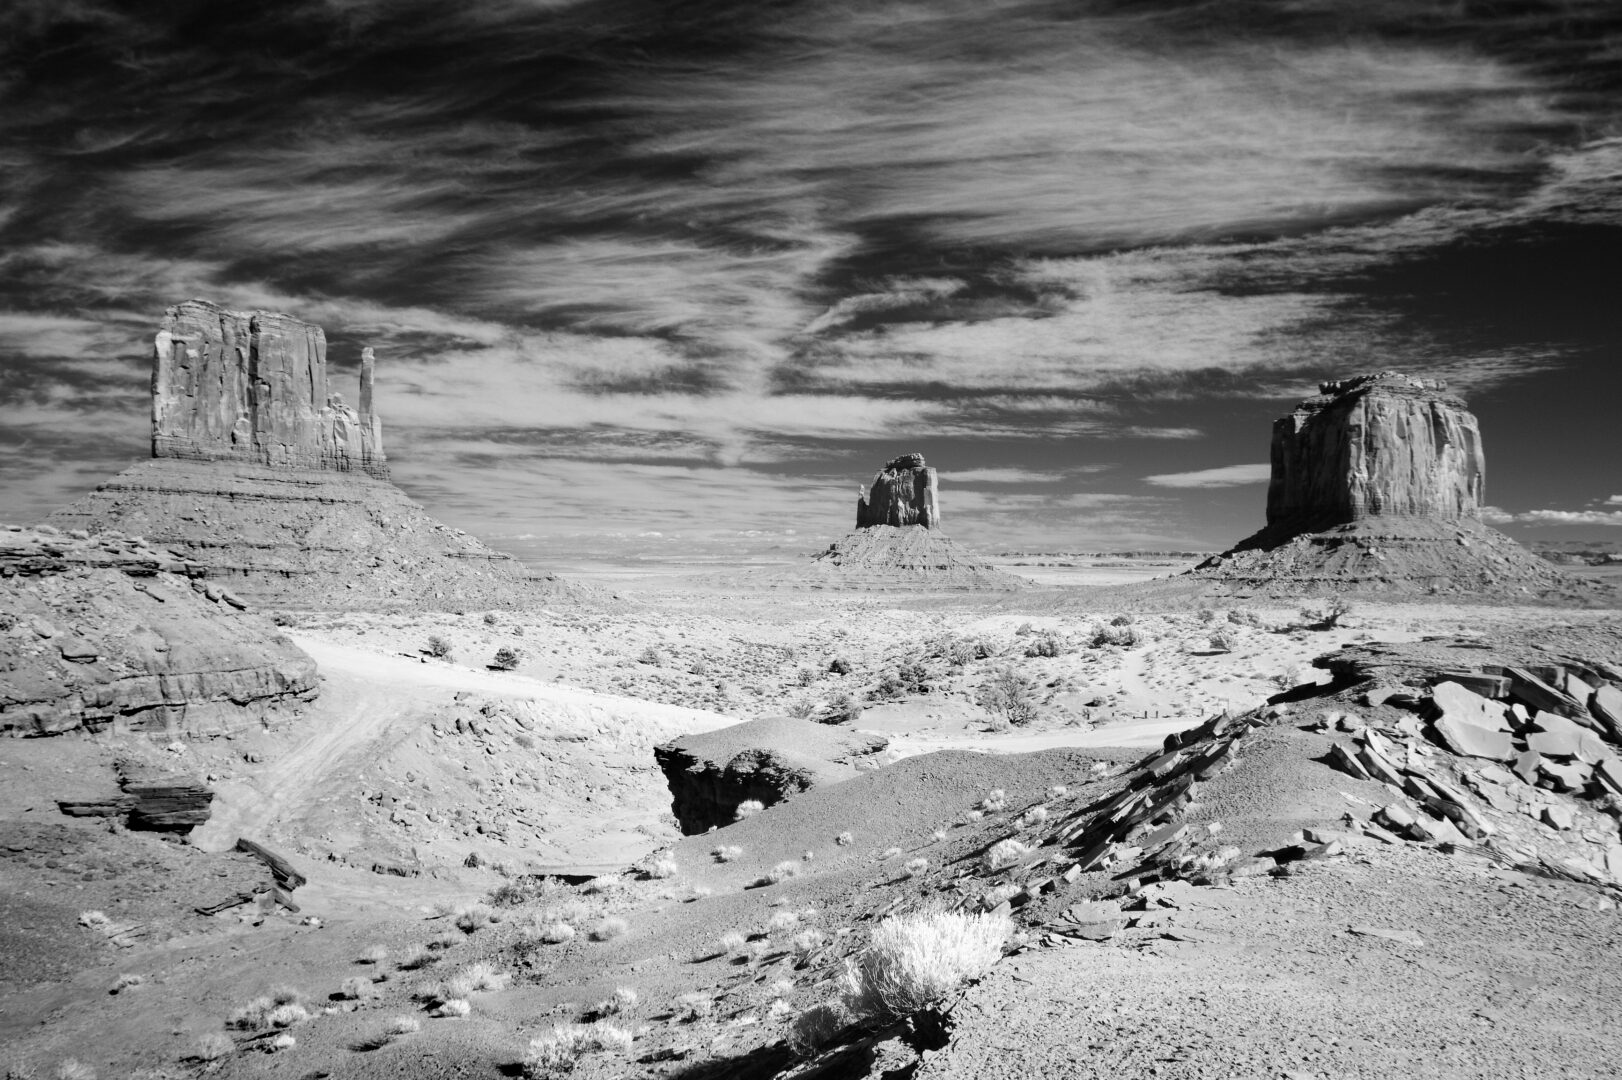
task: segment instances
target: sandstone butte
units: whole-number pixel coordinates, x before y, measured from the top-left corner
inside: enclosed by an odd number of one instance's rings
[[[909,453],[892,459],[875,475],[869,491],[858,494],[856,525],[858,529],[882,525],[901,527],[915,525],[928,529],[937,529],[940,525],[937,470],[926,465],[922,453]]]
[[[552,575],[531,573],[517,560],[433,519],[390,481],[380,419],[373,407],[375,361],[371,348],[361,353],[358,410],[333,389],[324,330],[280,312],[233,312],[206,301],[192,300],[169,308],[154,338],[152,391],[152,459],[135,465],[47,519],[62,531],[136,536],[179,555],[202,574],[253,603],[306,608],[413,609],[520,607],[571,588]]]
[[[1446,392],[1445,382],[1386,371],[1321,384],[1319,393],[1273,424],[1266,525],[1231,549],[1200,564],[1190,573],[1253,588],[1348,588],[1396,591],[1571,594],[1582,586],[1481,521],[1485,478],[1483,443],[1478,423],[1461,399]]]

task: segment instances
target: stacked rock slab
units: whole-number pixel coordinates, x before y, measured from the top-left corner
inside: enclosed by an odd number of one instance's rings
[[[876,474],[868,492],[859,494],[856,525],[858,529],[884,525],[900,527],[915,525],[928,529],[938,528],[940,524],[937,471],[925,465],[923,454],[912,453],[895,458]]]
[[[551,575],[530,573],[519,561],[433,519],[389,481],[379,420],[372,407],[374,361],[369,349],[363,352],[358,412],[329,389],[323,330],[279,313],[232,313],[202,300],[171,307],[156,338],[152,392],[152,460],[135,465],[47,520],[59,529],[134,535],[177,553],[204,575],[256,604],[317,609],[444,609],[524,606],[568,588]]]
[[[204,300],[191,300],[168,309],[154,343],[153,403],[153,457],[254,462],[275,467],[359,471],[385,480],[389,474],[383,450],[381,421],[372,411],[374,360],[371,349],[363,350],[358,413],[329,388],[326,340],[322,328],[279,313],[230,311]]]
[[[169,735],[215,733],[245,728],[317,696],[316,664],[235,595],[201,579],[201,568],[136,538],[108,532],[92,538],[11,527],[0,529],[0,735],[53,735],[77,729]]]
[[[1447,393],[1444,383],[1389,371],[1321,384],[1321,392],[1273,425],[1266,527],[1193,570],[1194,574],[1254,588],[1421,590],[1429,592],[1511,591],[1543,594],[1580,591],[1579,584],[1502,534],[1481,524],[1485,470],[1479,425],[1462,400]]]

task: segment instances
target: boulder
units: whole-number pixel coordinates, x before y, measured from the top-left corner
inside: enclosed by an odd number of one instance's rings
[[[812,787],[856,776],[859,762],[869,761],[888,746],[888,740],[880,736],[785,717],[762,719],[680,738],[654,748],[655,759],[665,776],[672,796],[672,809],[684,836],[735,822],[739,805],[751,799],[770,807]]]
[[[1433,715],[1493,731],[1509,733],[1512,729],[1507,717],[1507,710],[1502,704],[1489,700],[1453,681],[1443,681],[1432,687],[1430,705]]]
[[[1514,760],[1518,752],[1508,734],[1459,719],[1450,715],[1445,715],[1436,720],[1433,725],[1439,742],[1452,752],[1461,756],[1476,757],[1505,762]]]
[[[1599,721],[1612,741],[1622,743],[1622,690],[1609,684],[1604,684],[1594,690],[1589,703],[1589,710],[1592,717]]]
[[[859,494],[856,525],[858,529],[882,525],[899,527],[917,525],[927,529],[938,528],[940,523],[936,469],[925,466],[923,455],[912,453],[897,457],[886,464],[874,477],[869,491]]]

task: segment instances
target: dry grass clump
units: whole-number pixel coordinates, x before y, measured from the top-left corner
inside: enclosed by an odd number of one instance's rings
[[[968,981],[984,975],[997,961],[1013,926],[1007,916],[935,912],[885,918],[873,932],[869,942],[847,970],[843,1005],[855,1015],[882,1019],[904,1017],[931,1004]]]
[[[800,864],[792,860],[785,860],[777,864],[769,871],[756,880],[754,884],[758,887],[776,884],[798,876],[800,872]]]
[[[1049,812],[1045,805],[1037,805],[1028,809],[1018,822],[1020,827],[1027,828],[1046,822]]]
[[[466,999],[456,998],[444,1001],[436,1008],[434,1015],[441,1018],[460,1018],[468,1016],[471,1011],[471,1004]]]
[[[837,835],[834,842],[839,846],[850,846],[853,842],[853,836],[851,832],[845,831]]]
[[[767,925],[768,933],[776,933],[792,929],[798,925],[800,917],[797,913],[790,911],[779,911],[772,916]]]
[[[629,929],[629,924],[625,919],[617,916],[610,916],[599,921],[588,933],[590,940],[599,942],[611,940],[624,935]]]
[[[228,1036],[220,1032],[208,1032],[198,1038],[196,1046],[195,1058],[200,1061],[211,1062],[219,1060],[235,1052],[236,1048],[234,1041]]]
[[[418,945],[410,947],[396,960],[396,967],[400,970],[415,970],[423,968],[437,962],[438,958],[428,947]]]
[[[87,910],[79,915],[78,920],[81,926],[92,929],[103,930],[111,925],[111,920],[105,913],[99,910]]]
[[[611,996],[597,1003],[591,1011],[597,1017],[609,1017],[633,1011],[639,1000],[639,995],[635,989],[627,987],[618,987]]]
[[[747,940],[743,934],[735,931],[731,931],[722,935],[719,940],[719,944],[723,952],[729,956],[741,956],[747,951]]]
[[[712,850],[711,855],[717,861],[723,863],[734,861],[743,854],[742,846],[732,845],[720,845]]]
[[[802,931],[794,936],[791,942],[793,950],[799,959],[804,960],[825,943],[826,937],[822,931],[813,928]]]
[[[364,977],[357,976],[344,979],[339,988],[338,995],[341,999],[352,1000],[360,1000],[374,996],[376,992],[371,980]]]
[[[934,830],[931,835],[933,840],[937,842],[943,841],[947,839],[949,835],[948,829],[942,827]]]
[[[852,1023],[854,1018],[848,1009],[838,1001],[815,1005],[800,1014],[791,1027],[788,1039],[791,1049],[802,1058],[812,1057]]]
[[[441,1002],[456,999],[464,999],[474,992],[487,991],[497,991],[505,988],[511,977],[508,973],[497,972],[491,964],[482,961],[467,966],[434,986],[431,991],[433,997]]]
[[[576,935],[576,931],[569,923],[561,921],[555,921],[537,929],[538,939],[549,944],[558,944],[572,940]]]
[[[902,854],[902,849],[898,846],[893,846],[886,849],[880,856],[881,859],[889,859],[894,858]]]
[[[634,1039],[630,1032],[601,1020],[589,1025],[567,1024],[558,1026],[550,1034],[532,1039],[522,1066],[524,1075],[535,1080],[564,1076],[574,1071],[580,1059],[589,1053],[630,1051]]]
[[[916,857],[905,863],[905,872],[907,877],[915,877],[927,871],[929,864],[929,859],[922,857]]]
[[[357,957],[355,962],[359,964],[375,965],[380,964],[387,959],[388,951],[384,946],[378,945],[370,948]]]
[[[311,1015],[303,1004],[294,1002],[277,1005],[267,1016],[266,1020],[271,1027],[280,1029],[287,1028],[311,1019]],[[360,979],[369,992],[370,983]]]
[[[429,949],[438,951],[447,950],[461,943],[462,939],[455,932],[448,931],[432,937],[426,944]]]
[[[678,873],[679,867],[677,861],[671,852],[663,852],[650,859],[645,870],[649,878],[664,879],[673,877]]]
[[[1006,794],[1004,789],[997,788],[990,791],[980,804],[980,810],[989,813],[1002,812],[1006,807]]]
[[[109,992],[113,994],[117,994],[128,988],[138,987],[144,984],[147,976],[131,973],[122,973]]]
[[[281,1052],[292,1049],[296,1046],[296,1037],[290,1033],[284,1032],[271,1039],[267,1045],[267,1051],[271,1053]]]
[[[387,1034],[391,1036],[399,1036],[419,1032],[421,1025],[420,1021],[415,1017],[402,1015],[392,1018],[385,1029]]]
[[[764,803],[759,800],[749,799],[739,803],[735,811],[735,820],[741,821],[765,809]]]
[[[456,912],[455,925],[466,934],[472,934],[485,927],[499,921],[500,917],[496,912],[482,904],[475,904]]]
[[[255,1031],[274,1026],[283,1027],[308,1019],[310,1015],[303,1005],[304,995],[296,989],[286,986],[277,988],[268,995],[262,995],[253,999],[233,1012],[226,1022],[227,1027],[240,1030]]]
[[[985,815],[985,811],[977,808],[973,808],[964,812],[963,817],[963,824],[971,824],[979,821],[983,819]]]
[[[998,842],[988,849],[984,858],[986,869],[994,872],[1016,864],[1031,848],[1015,839],[1008,838]]]
[[[1065,796],[1068,790],[1065,784],[1056,784],[1049,787],[1048,794],[1049,799],[1057,799]]]
[[[700,992],[694,992],[683,995],[678,1001],[677,1015],[682,1021],[691,1022],[708,1018],[714,1012],[714,1002],[709,996]]]

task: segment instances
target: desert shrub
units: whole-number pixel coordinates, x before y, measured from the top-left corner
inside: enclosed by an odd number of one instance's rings
[[[341,983],[338,996],[344,999],[355,1000],[367,998],[373,995],[374,991],[372,981],[366,978],[358,976],[347,978]]]
[[[837,835],[834,841],[837,846],[850,846],[853,842],[853,835],[848,830]]]
[[[1236,608],[1230,610],[1227,614],[1228,621],[1235,625],[1257,627],[1262,626],[1262,620],[1254,610],[1246,608]]]
[[[792,860],[785,860],[780,862],[753,883],[757,886],[766,886],[776,884],[798,876],[800,872],[800,864]]]
[[[985,975],[1000,957],[1012,927],[1006,916],[936,912],[890,917],[882,921],[847,973],[844,1005],[855,1015],[882,1018],[902,1018],[922,1009],[972,979]]]
[[[1022,726],[1034,720],[1038,716],[1037,687],[1035,681],[1010,665],[996,670],[976,688],[974,701],[996,719],[1004,723]]]
[[[278,1006],[269,996],[261,996],[253,999],[233,1012],[225,1022],[229,1028],[250,1031],[258,1030],[268,1026],[267,1016]]]
[[[637,661],[642,664],[652,666],[663,666],[665,659],[664,653],[657,646],[649,645],[639,654]]]
[[[929,859],[922,857],[916,857],[905,863],[905,872],[908,877],[915,877],[927,871],[929,864]]]
[[[982,820],[986,812],[978,808],[972,808],[964,812],[963,819],[964,824],[970,824]]]
[[[80,913],[78,920],[80,925],[90,929],[103,930],[111,925],[111,920],[104,912],[97,910],[90,910]]]
[[[786,715],[797,719],[808,720],[815,716],[820,709],[820,705],[816,698],[806,696],[802,696],[790,700],[785,709]]]
[[[897,846],[893,846],[884,850],[879,858],[884,859],[888,859],[896,857],[902,854],[902,849]]]
[[[1219,630],[1210,635],[1209,644],[1211,649],[1224,652],[1232,652],[1236,645],[1236,641],[1233,635],[1227,631]]]
[[[802,687],[808,687],[814,684],[819,678],[819,674],[815,669],[807,667],[797,670],[795,682]]]
[[[829,1002],[813,1006],[800,1014],[791,1027],[788,1039],[790,1047],[797,1056],[804,1058],[813,1057],[855,1020],[847,1007],[839,1002]]]
[[[414,1033],[420,1030],[421,1025],[419,1020],[415,1017],[402,1015],[391,1019],[385,1030],[389,1035],[396,1036]]]
[[[707,1018],[714,1012],[714,1001],[708,996],[699,992],[693,992],[683,995],[678,1000],[677,1014],[679,1019],[689,1022]]]
[[[563,943],[573,939],[575,935],[575,930],[568,922],[556,921],[545,925],[540,931],[540,939],[545,942],[551,944]]]
[[[437,635],[433,635],[428,638],[427,644],[423,651],[431,657],[448,660],[453,657],[453,651],[451,646],[444,638]]]
[[[672,853],[666,851],[653,856],[646,865],[646,872],[648,877],[656,879],[665,879],[675,876],[679,869],[677,861]]]
[[[1019,625],[1014,632],[1016,636],[1023,637],[1032,635],[1036,630],[1031,622],[1026,622]]]
[[[740,821],[753,815],[765,809],[764,803],[755,799],[747,799],[737,805],[735,812],[735,820]]]
[[[509,881],[504,881],[490,892],[486,898],[489,904],[495,907],[516,907],[526,902],[529,898],[530,892],[521,882]]]
[[[296,1046],[296,1037],[289,1033],[284,1032],[271,1039],[267,1045],[267,1051],[273,1053],[281,1052],[292,1049]]]
[[[791,940],[791,946],[797,957],[803,960],[826,942],[826,935],[818,929],[811,928],[802,931],[794,936]]]
[[[1109,646],[1128,648],[1140,645],[1145,641],[1142,633],[1133,625],[1113,625],[1108,626],[1094,627],[1090,644],[1094,649]]]
[[[627,987],[617,987],[612,995],[597,1003],[592,1012],[599,1017],[613,1016],[633,1011],[639,1000],[639,995],[635,989]]]
[[[471,1011],[471,1004],[466,999],[457,998],[442,1001],[433,1014],[442,1018],[460,1018],[468,1016]]]
[[[380,964],[387,959],[388,951],[384,946],[378,945],[369,948],[356,958],[356,963],[368,965]]]
[[[198,1038],[196,1045],[195,1058],[205,1062],[217,1061],[235,1052],[236,1047],[234,1041],[228,1036],[220,1032],[208,1032]]]
[[[981,802],[980,807],[983,811],[995,813],[1003,811],[1006,807],[1006,792],[1000,788],[991,790]]]
[[[615,916],[610,916],[599,921],[588,933],[590,940],[599,942],[611,940],[624,935],[629,929],[629,925],[625,919]]]
[[[1060,784],[1055,784],[1050,787],[1048,791],[1048,795],[1050,799],[1056,799],[1064,797],[1067,793],[1067,789],[1066,785]]]
[[[278,1029],[290,1027],[310,1019],[310,1014],[303,1004],[296,1003],[287,1003],[275,1006],[267,1016],[266,1020],[270,1026]],[[369,980],[359,979],[346,981],[356,981],[364,985],[368,993],[372,990]]]
[[[396,967],[401,970],[417,970],[435,963],[438,958],[425,946],[413,946],[405,951],[396,961]]]
[[[1134,625],[1135,621],[1135,617],[1129,613],[1122,613],[1113,617],[1110,621],[1111,626],[1121,627]]]
[[[1044,805],[1037,805],[1028,809],[1018,822],[1021,827],[1028,828],[1045,822],[1048,817],[1048,808]]]
[[[724,863],[734,861],[743,854],[743,849],[737,845],[720,845],[711,850],[711,855],[716,861]]]
[[[1064,640],[1056,631],[1046,630],[1031,636],[1025,648],[1025,655],[1032,658],[1043,657],[1051,658],[1060,656],[1066,651]]]
[[[483,623],[488,626],[493,626],[497,625],[497,615],[493,612],[485,612],[482,617]]]
[[[477,962],[462,969],[431,987],[426,993],[433,999],[442,1002],[468,998],[473,992],[501,990],[505,987],[511,976],[497,971],[488,962]]]
[[[747,950],[747,940],[741,932],[732,931],[722,935],[719,942],[722,951],[729,956],[740,956]]]
[[[1208,624],[1215,621],[1218,617],[1217,612],[1209,608],[1204,608],[1199,610],[1197,616],[1200,622],[1204,624]]]
[[[780,911],[775,913],[768,922],[767,927],[768,933],[777,933],[793,929],[799,924],[800,917],[797,913],[790,911]]]
[[[1315,606],[1305,606],[1300,609],[1299,616],[1302,623],[1314,629],[1326,630],[1335,627],[1345,615],[1350,614],[1352,607],[1350,600],[1342,594],[1333,594]]]
[[[995,872],[1017,863],[1031,849],[1016,839],[1009,838],[997,842],[988,849],[984,857],[985,866],[988,871]]]
[[[472,934],[491,924],[499,921],[499,916],[489,908],[481,904],[474,904],[458,912],[454,921],[454,925],[465,933]]]
[[[886,673],[869,695],[875,700],[891,700],[927,692],[929,688],[927,670],[922,662],[914,658],[901,660],[895,669]]]
[[[138,987],[144,984],[147,979],[144,975],[129,973],[124,973],[119,975],[110,991],[113,994],[117,994],[128,988]]]
[[[821,717],[821,722],[831,724],[852,723],[860,718],[864,710],[864,706],[858,695],[849,691],[843,691],[832,696],[829,700],[826,714]]]
[[[1293,664],[1272,675],[1269,681],[1281,692],[1290,690],[1302,682],[1302,676],[1299,668]]]
[[[852,668],[849,662],[842,657],[835,657],[830,662],[828,668],[829,673],[837,675],[847,675],[851,673]]]
[[[521,661],[521,653],[516,649],[504,646],[496,650],[491,666],[497,669],[506,671],[516,669]]]
[[[54,1073],[55,1080],[96,1080],[96,1074],[94,1068],[75,1059],[68,1058],[59,1063]]]

